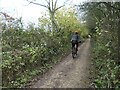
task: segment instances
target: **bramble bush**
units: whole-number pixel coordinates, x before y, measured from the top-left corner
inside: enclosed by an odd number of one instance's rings
[[[41,68],[51,67],[50,64],[51,63],[56,62],[57,58],[54,60],[54,58],[59,56],[63,54],[68,50],[70,49],[70,43],[68,38],[69,36],[64,37],[62,33],[62,36],[56,34],[56,36],[52,36],[52,35],[44,31],[39,29],[37,30],[29,30],[23,31],[21,28],[21,30],[14,28],[12,28],[8,30],[3,30],[2,37],[2,45],[3,43],[2,52],[3,56],[2,57],[2,72],[3,70],[2,76],[3,82],[2,82],[4,87],[20,87],[27,82],[27,80],[31,78],[29,75],[35,75],[40,72],[44,72],[42,70],[45,70]],[[39,70],[40,68],[41,70]]]
[[[94,33],[95,37],[93,37],[92,42],[93,46],[92,51],[92,56],[95,70],[94,74],[95,72],[95,78],[94,76],[93,84],[94,84],[96,88],[120,88],[120,80],[119,82],[120,73],[119,75],[120,69],[120,65],[118,65],[117,60],[117,54],[118,56],[117,52],[118,48],[117,46],[118,42],[117,44],[117,39],[118,39],[116,34],[112,32],[108,31],[107,32],[104,30],[98,30],[96,34],[95,35]],[[113,34],[114,36],[114,37],[112,36]]]
[[[32,24],[28,25],[29,26],[25,29],[23,26],[22,20],[18,20],[16,23],[12,23],[10,26],[4,25],[2,32],[2,64],[0,65],[2,69],[2,86],[5,87],[13,88],[18,87],[24,87],[26,84],[27,83],[35,77],[35,76],[43,73],[50,68],[52,68],[53,64],[57,63],[60,59],[63,56],[71,50],[71,45],[70,41],[71,33],[72,30],[80,29],[80,24],[74,15],[73,11],[72,14],[70,13],[72,15],[66,14],[69,16],[62,15],[62,17],[62,18],[58,20],[57,16],[56,17],[57,25],[59,26],[59,30],[53,31],[50,30],[50,28],[45,30],[46,26],[50,26],[50,24],[49,20],[43,18],[46,18],[44,17],[43,17],[39,19],[40,23],[40,26],[36,27]],[[72,17],[70,20],[69,17]],[[66,22],[67,19],[69,22]],[[58,15],[60,17],[61,15]],[[79,25],[78,26],[78,27],[75,26]],[[45,19],[45,23],[44,21]]]

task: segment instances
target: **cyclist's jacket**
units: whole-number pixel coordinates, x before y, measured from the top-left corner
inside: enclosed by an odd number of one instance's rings
[[[74,34],[71,39],[71,41],[75,41],[79,42],[80,40],[80,36],[76,34]]]

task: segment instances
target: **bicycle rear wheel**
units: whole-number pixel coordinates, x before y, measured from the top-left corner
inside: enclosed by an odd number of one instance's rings
[[[72,54],[73,60],[75,57],[76,54],[77,56],[77,51],[75,47],[72,49]]]

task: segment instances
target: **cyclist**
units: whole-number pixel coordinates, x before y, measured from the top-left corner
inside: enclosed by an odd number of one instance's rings
[[[78,47],[80,40],[80,34],[79,36],[78,31],[75,31],[72,36],[71,40],[72,46],[72,50],[76,44],[76,46],[78,52]]]

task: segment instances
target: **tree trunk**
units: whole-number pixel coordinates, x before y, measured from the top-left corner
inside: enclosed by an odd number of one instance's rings
[[[55,31],[54,19],[54,13],[53,12],[49,13],[52,15],[50,15],[51,17],[50,18],[52,26],[52,31]]]
[[[53,34],[56,32],[58,28],[55,21],[55,12],[50,12],[50,17],[52,30]]]

